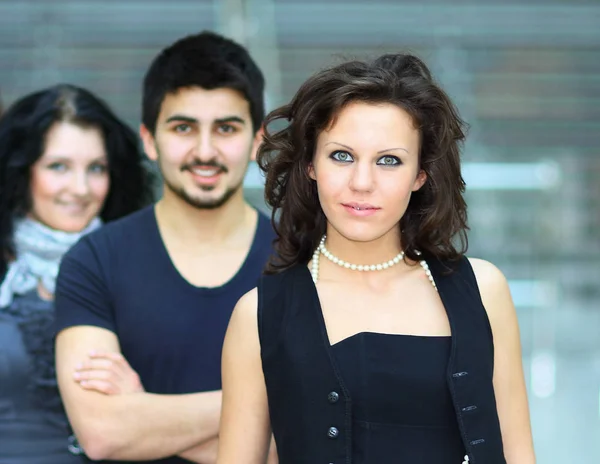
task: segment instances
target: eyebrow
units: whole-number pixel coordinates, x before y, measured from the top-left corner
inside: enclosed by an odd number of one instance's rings
[[[56,154],[56,155],[51,154],[47,154],[42,158],[47,162],[70,162],[74,159],[67,155]],[[88,161],[91,163],[100,162],[108,163],[107,156],[98,156]]]
[[[377,153],[380,154],[395,150],[401,150],[407,152],[405,153],[409,153],[409,152],[406,148],[400,147],[394,147],[396,148],[391,148],[378,151]],[[336,144],[341,146],[351,151],[355,151],[352,148],[346,145],[342,144],[341,143],[332,141],[325,144],[325,146],[329,145],[330,144]]]
[[[176,121],[177,122],[198,123],[198,120],[195,118],[177,114],[174,115],[169,117],[166,121],[168,123]]]
[[[175,114],[166,120],[167,123],[174,122],[186,122],[192,124],[199,124],[199,120],[195,118],[183,115]],[[235,122],[243,124],[246,124],[246,121],[242,118],[238,116],[226,116],[228,117],[219,118],[214,121],[214,123],[221,124]]]
[[[246,124],[246,121],[242,118],[238,116],[227,116],[229,117],[215,119],[215,122],[220,124],[225,123],[235,122],[243,124]]]

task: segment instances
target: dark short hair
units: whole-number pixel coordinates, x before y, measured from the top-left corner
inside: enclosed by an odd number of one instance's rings
[[[264,102],[264,76],[245,48],[233,41],[212,32],[205,31],[181,39],[162,51],[153,61],[144,78],[142,109],[142,122],[150,132],[154,133],[162,104],[167,94],[176,93],[179,89],[198,87],[208,90],[220,88],[228,88],[239,91],[249,103],[254,132],[260,129],[265,115]]]
[[[110,181],[110,189],[100,214],[101,218],[106,222],[116,219],[135,211],[152,202],[152,177],[144,166],[144,158],[136,133],[118,118],[104,102],[85,89],[67,84],[61,84],[23,97],[8,108],[0,120],[0,281],[6,271],[8,257],[14,255],[12,240],[14,218],[28,214],[31,207],[30,180],[30,168],[43,154],[47,133],[56,122],[68,122],[85,127],[94,127],[100,130],[104,138]]]
[[[421,189],[413,193],[406,211],[399,224],[402,232],[402,244],[407,258],[414,260],[430,257],[451,260],[457,259],[467,251],[467,211],[463,195],[465,186],[460,167],[460,149],[465,137],[465,124],[448,96],[433,79],[425,63],[415,56],[407,54],[387,54],[370,62],[351,61],[324,70],[309,78],[300,88],[290,103],[271,112],[265,119],[265,137],[257,155],[259,167],[266,174],[265,199],[273,211],[273,222],[277,235],[275,243],[277,258],[269,263],[268,272],[280,271],[298,264],[307,264],[326,230],[326,220],[318,199],[316,183],[308,176],[309,166],[313,159],[319,134],[333,123],[341,110],[351,102],[386,103],[397,105],[411,116],[420,133],[421,143],[419,157],[420,167],[427,175],[427,180]],[[271,131],[270,126],[273,122],[286,123],[284,128]],[[454,244],[457,237],[460,243]]]

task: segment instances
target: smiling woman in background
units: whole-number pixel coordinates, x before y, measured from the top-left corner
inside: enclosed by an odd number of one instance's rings
[[[52,316],[55,279],[62,256],[79,238],[101,226],[103,222],[114,220],[138,209],[151,200],[150,179],[142,164],[142,158],[135,133],[117,118],[105,104],[86,90],[68,85],[60,85],[26,96],[8,108],[0,121],[0,459],[3,464],[62,464],[81,461],[75,441],[69,437],[69,428],[62,406],[54,374]]]

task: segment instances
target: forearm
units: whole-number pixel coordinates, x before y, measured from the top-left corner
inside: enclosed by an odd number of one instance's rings
[[[507,464],[536,464],[536,459],[532,441],[528,440],[524,440],[520,443],[505,443],[504,448],[504,452]]]
[[[216,464],[218,451],[218,438],[216,437],[211,439],[184,451],[177,456],[179,456],[192,462],[199,464]]]
[[[208,440],[217,436],[221,403],[221,392],[213,392],[179,395],[160,395],[144,393],[110,396],[99,396],[96,405],[89,415],[80,414],[79,420],[72,420],[75,431],[89,457],[93,459],[128,460],[143,460],[158,459],[178,454]]]

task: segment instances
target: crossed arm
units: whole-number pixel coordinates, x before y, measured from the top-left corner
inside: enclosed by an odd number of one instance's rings
[[[221,391],[178,395],[159,395],[145,392],[136,373],[132,370],[121,355],[117,337],[110,331],[96,327],[86,326],[77,326],[60,331],[56,341],[56,362],[59,387],[69,419],[77,437],[88,457],[94,460],[152,460],[177,455],[198,463],[207,464],[216,462],[221,396]],[[97,353],[88,358],[92,351]]]

